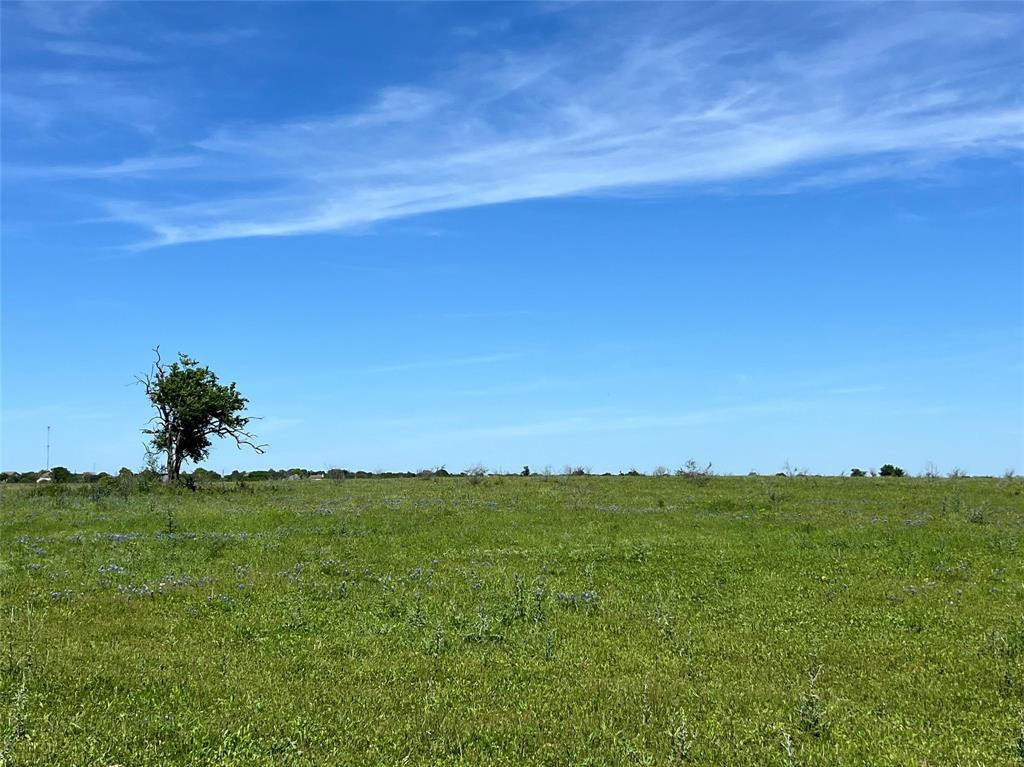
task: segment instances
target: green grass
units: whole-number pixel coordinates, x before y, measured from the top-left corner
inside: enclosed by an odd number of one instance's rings
[[[11,488],[2,490],[0,763],[50,765],[647,765],[1024,765],[1024,560],[1020,548],[1024,510],[1024,483],[1006,480],[716,478],[703,485],[676,478],[520,478],[287,482],[118,495],[87,487]]]

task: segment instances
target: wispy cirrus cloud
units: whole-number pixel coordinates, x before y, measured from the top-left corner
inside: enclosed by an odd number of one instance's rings
[[[82,0],[75,2],[51,2],[41,0],[21,3],[17,6],[24,18],[33,26],[48,33],[62,35],[73,35],[81,33],[93,21],[94,17],[109,7],[108,3],[100,1]]]
[[[140,51],[125,46],[83,41],[60,40],[46,44],[46,49],[54,53],[69,56],[100,59],[125,63],[147,63],[155,61],[153,57]]]
[[[828,394],[839,395],[853,395],[883,392],[885,387],[877,385],[867,385],[865,386],[860,386],[840,387],[829,390]]]
[[[116,126],[159,138],[159,129],[175,107],[158,96],[155,87],[144,88],[147,78],[134,76],[131,72],[115,73],[102,70],[52,67],[5,71],[3,81],[3,116],[5,121],[16,120],[33,126],[40,142],[54,142],[82,132],[92,132]],[[96,167],[82,163],[80,178],[99,177],[94,171]],[[110,166],[131,162],[131,158],[117,158],[102,165]],[[45,176],[46,165],[39,165],[40,172],[23,174]]]
[[[493,354],[420,360],[363,368],[349,372],[355,374],[372,374],[401,372],[471,366],[511,361],[522,358],[524,354],[511,352]]]
[[[54,422],[99,420],[110,417],[110,413],[79,404],[66,403],[45,406],[23,407],[6,407],[2,409],[3,421],[10,422],[34,421],[43,424]]]
[[[226,45],[257,36],[260,31],[249,27],[227,27],[219,29],[209,29],[185,31],[168,31],[161,38],[166,42],[178,45],[203,46],[215,46]]]
[[[151,187],[151,194],[105,200],[110,217],[147,231],[140,248],[243,237],[273,237],[349,230],[420,214],[527,200],[701,186],[728,187],[752,181],[773,192],[935,173],[945,164],[962,158],[1017,153],[1024,149],[1024,106],[1014,82],[1022,57],[1012,43],[1023,27],[1018,9],[977,10],[942,6],[843,6],[820,8],[801,17],[801,33],[767,35],[744,14],[717,13],[693,23],[683,6],[659,10],[666,16],[650,20],[629,15],[629,34],[611,34],[599,25],[580,26],[549,48],[515,48],[471,56],[422,82],[395,84],[381,90],[363,109],[289,120],[216,127],[181,153],[200,158],[180,187]]]
[[[723,407],[661,413],[618,413],[603,411],[585,411],[556,417],[501,424],[464,427],[435,432],[430,436],[435,439],[471,438],[480,439],[499,439],[524,438],[565,434],[675,428],[733,421],[756,415],[765,415],[789,412],[817,404],[813,401],[778,400]]]
[[[202,161],[201,157],[194,155],[176,155],[161,157],[146,157],[128,158],[109,164],[90,165],[13,166],[5,168],[5,174],[8,178],[28,177],[46,179],[111,179],[121,177],[133,177],[142,178],[171,170],[197,167]]]

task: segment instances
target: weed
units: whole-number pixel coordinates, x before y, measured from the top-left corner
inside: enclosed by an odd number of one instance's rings
[[[438,621],[435,628],[429,644],[429,651],[433,658],[439,657],[444,651],[446,644],[446,636],[443,622]]]
[[[780,737],[780,746],[786,758],[787,767],[793,767],[795,756],[795,750],[793,740],[788,731],[782,729]]]
[[[413,608],[409,618],[409,623],[413,628],[422,630],[426,625],[426,617],[423,604],[423,600],[421,592],[417,591],[414,596],[413,601]]]
[[[1017,730],[1015,744],[1015,750],[1018,760],[1024,763],[1024,709],[1021,709],[1018,715]]]
[[[552,629],[545,632],[544,647],[544,660],[548,661],[553,660],[556,642],[556,631]]]
[[[669,733],[671,745],[671,753],[673,761],[680,762],[688,761],[693,747],[693,733],[686,717],[682,712],[677,712],[673,717],[669,729]]]
[[[525,579],[522,575],[517,573],[514,578],[512,599],[511,600],[511,616],[513,620],[525,620],[527,616],[527,607],[526,584]]]
[[[821,738],[824,730],[824,724],[825,710],[817,690],[817,680],[823,667],[816,665],[808,674],[808,682],[806,690],[800,697],[798,704],[798,716],[800,727],[804,732],[815,738]]]
[[[943,496],[941,503],[941,511],[945,514],[960,514],[964,506],[962,494],[958,487],[956,490]]]
[[[534,582],[531,594],[532,598],[530,606],[530,619],[535,623],[545,623],[547,616],[546,607],[546,602],[549,590],[545,582],[538,577]]]

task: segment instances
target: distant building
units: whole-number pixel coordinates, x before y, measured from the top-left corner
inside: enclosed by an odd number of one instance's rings
[[[311,480],[323,480],[326,478],[324,473],[316,473],[312,474],[307,477]]]
[[[48,471],[44,471],[36,480],[36,484],[44,484],[53,482],[52,472]]]

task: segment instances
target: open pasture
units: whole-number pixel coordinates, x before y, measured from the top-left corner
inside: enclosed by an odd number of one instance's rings
[[[1024,485],[1019,480],[717,477],[702,484],[675,477],[490,477],[480,482],[457,478],[217,484],[196,491],[62,486],[2,490],[2,663],[0,667],[0,763],[7,765],[824,765],[1024,765],[1024,555]]]

